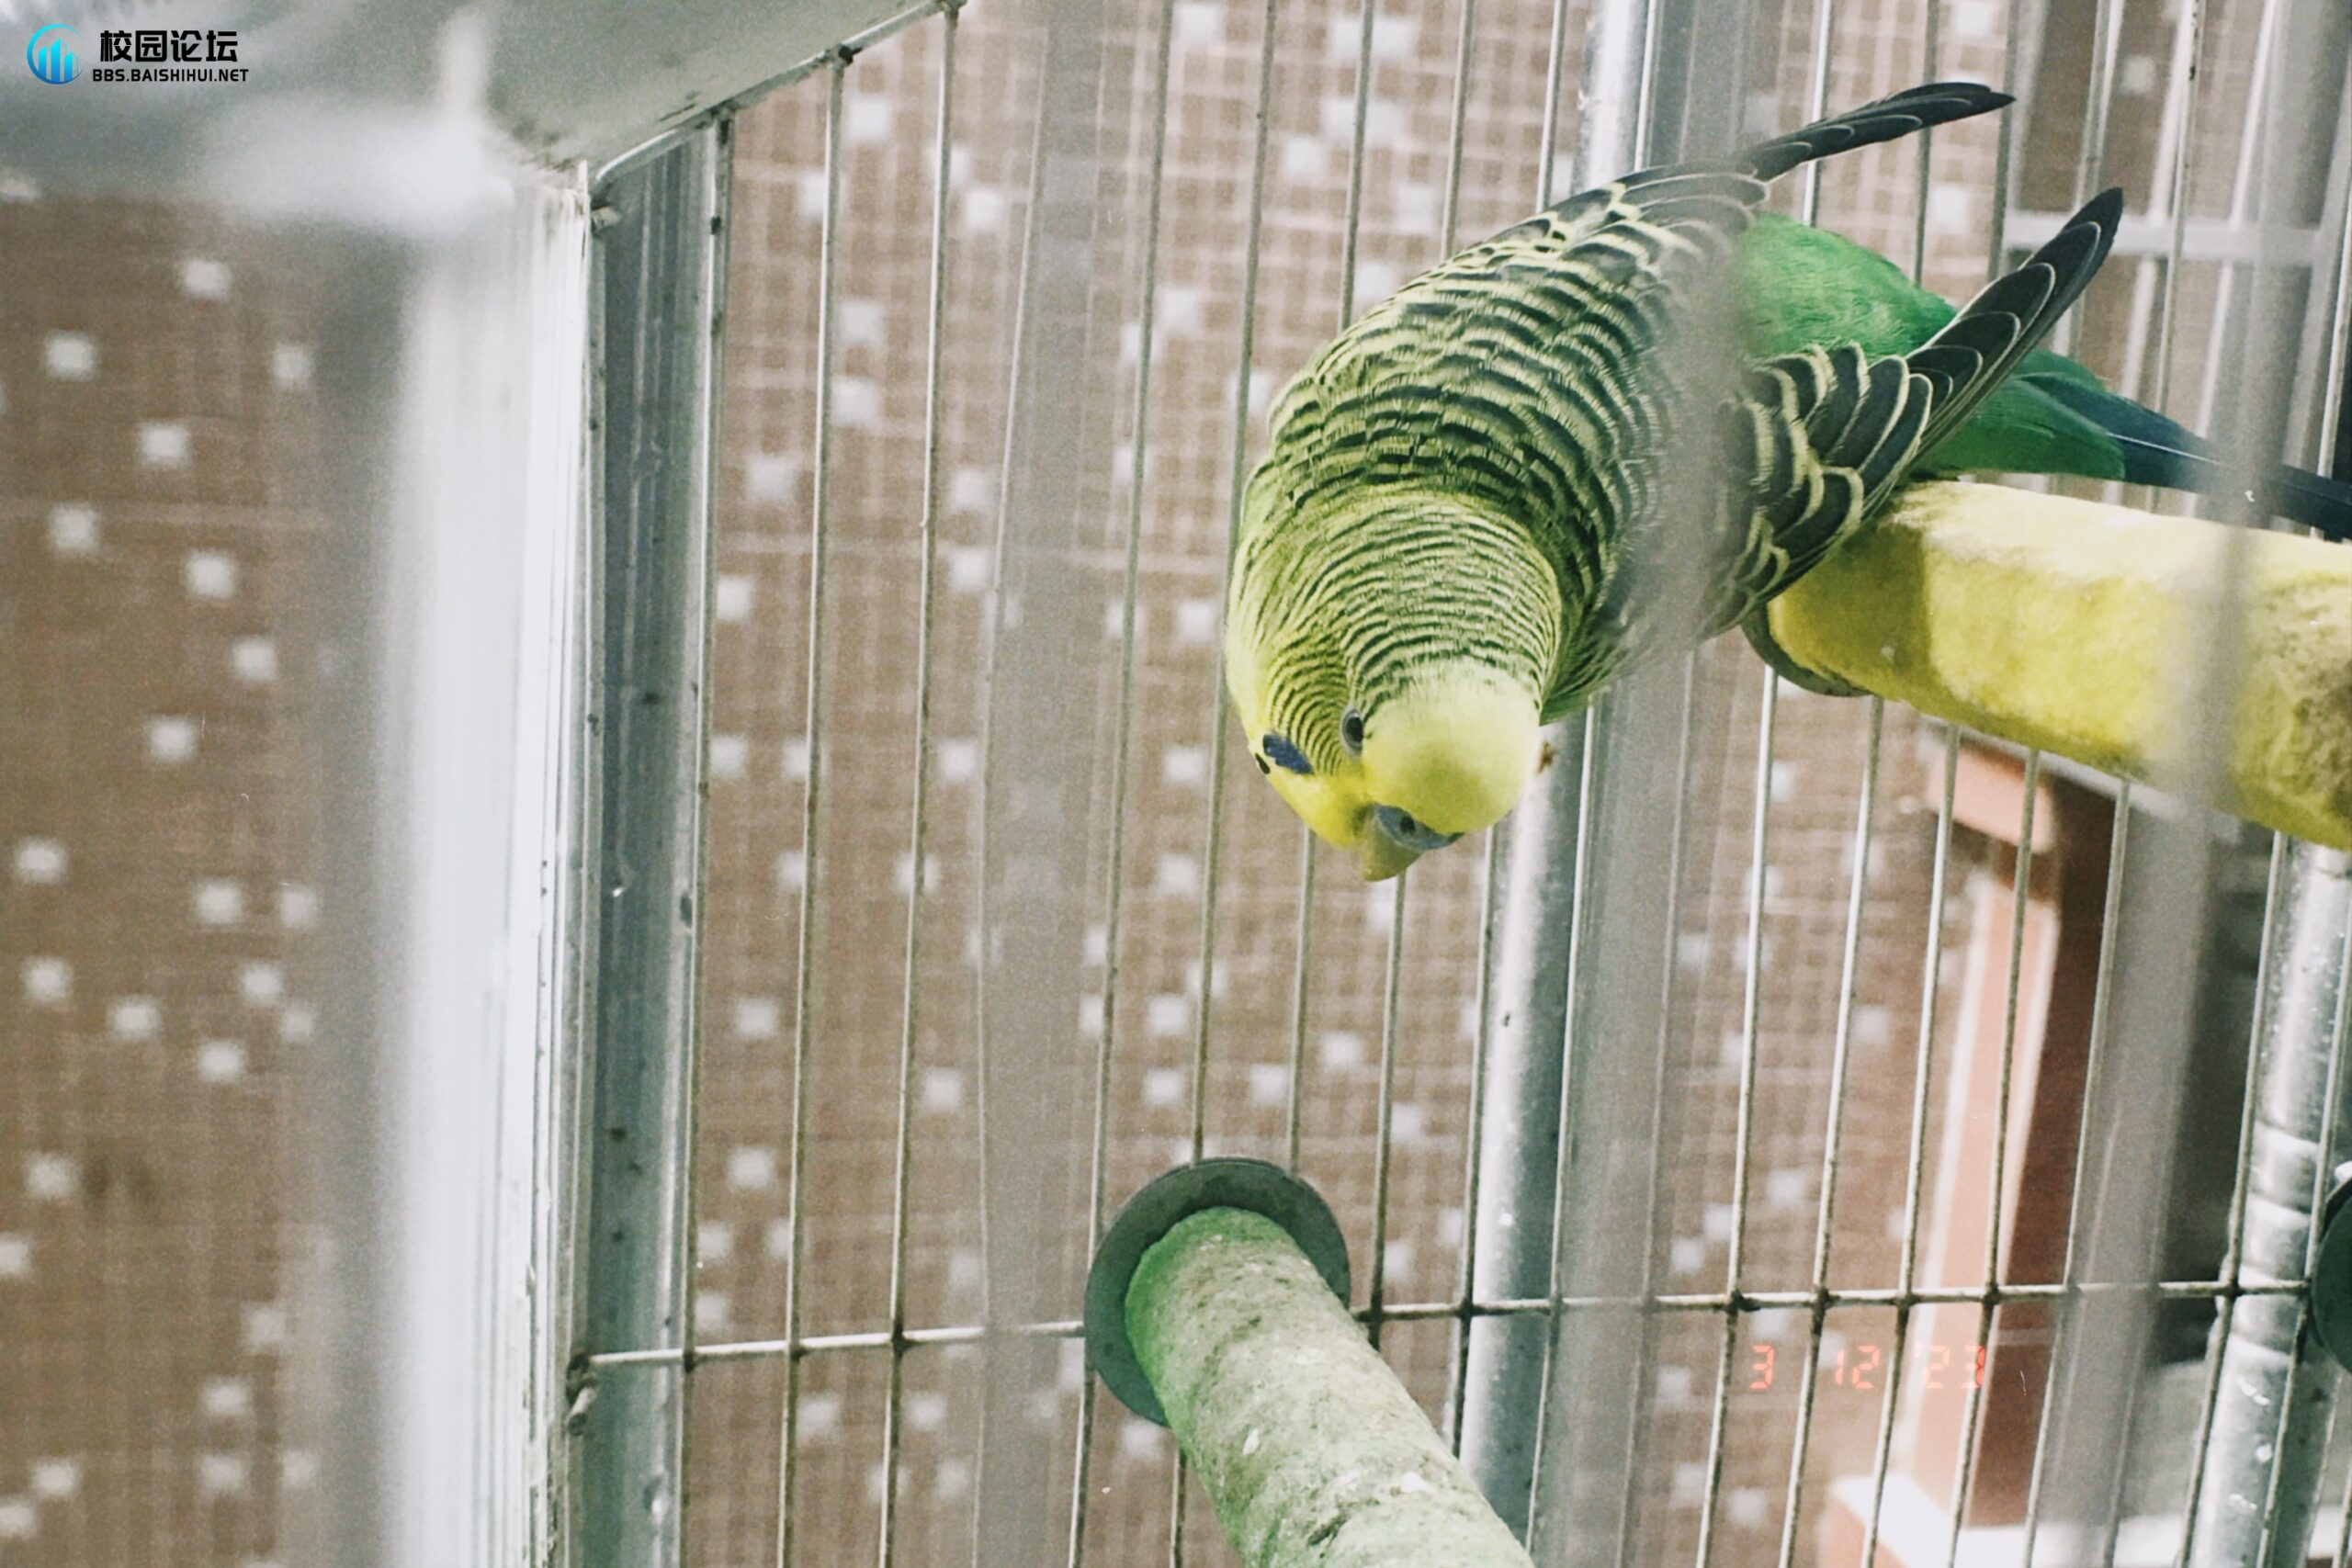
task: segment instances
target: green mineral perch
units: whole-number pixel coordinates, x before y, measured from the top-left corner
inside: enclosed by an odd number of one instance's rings
[[[1255,1212],[1215,1206],[1181,1219],[1144,1253],[1125,1295],[1124,1320],[1134,1355],[1243,1562],[1257,1568],[1532,1568],[1530,1561],[1322,1276],[1284,1227]]]
[[[2144,782],[2322,845],[2352,852],[2352,547],[2269,531],[2235,535],[2222,525],[1987,485],[1933,483],[1913,487],[1867,533],[1839,549],[1770,607],[1770,636],[1794,665],[1947,719]],[[2197,728],[2182,696],[2182,660],[2193,657],[2241,671],[2227,766],[2200,773],[2181,767],[2184,739]],[[2213,613],[2231,544],[2244,546],[2238,656],[2214,638],[2229,623]]]

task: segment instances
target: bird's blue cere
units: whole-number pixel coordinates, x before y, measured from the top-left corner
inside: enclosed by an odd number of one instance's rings
[[[1288,771],[1301,774],[1312,774],[1312,764],[1301,750],[1288,739],[1275,733],[1269,732],[1262,737],[1261,745],[1264,753],[1272,761]]]
[[[1448,846],[1459,838],[1459,834],[1439,832],[1421,823],[1409,814],[1394,806],[1379,805],[1374,807],[1374,821],[1382,834],[1401,847],[1421,852],[1427,852]]]

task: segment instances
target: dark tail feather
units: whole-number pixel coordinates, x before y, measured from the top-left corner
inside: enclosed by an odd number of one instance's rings
[[[1912,373],[1925,378],[1933,390],[1932,411],[1919,437],[1918,451],[1929,454],[1973,413],[2039,344],[2086,288],[2109,253],[2122,214],[2121,190],[2110,187],[2087,202],[2052,240],[2014,270],[1993,281],[1926,344],[1905,357]]]
[[[2035,378],[2036,388],[2100,427],[2121,448],[2125,481],[2222,497],[2241,493],[2246,474],[2232,467],[2209,443],[2163,415],[2106,390],[2055,378]],[[2250,499],[2274,515],[2315,529],[2331,539],[2352,542],[2352,484],[2284,465],[2269,464],[2258,475]]]
[[[2013,102],[2011,96],[1975,83],[1944,82],[1920,85],[1826,118],[1749,148],[1735,159],[1757,177],[1768,181],[1808,161],[1900,138],[1925,129],[1996,110]]]

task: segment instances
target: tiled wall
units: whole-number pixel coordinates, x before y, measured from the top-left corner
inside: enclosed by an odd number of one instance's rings
[[[159,1560],[242,1565],[272,1562],[283,1500],[308,1482],[311,1459],[280,1441],[285,1264],[309,1214],[287,1176],[292,1065],[324,1048],[307,994],[306,946],[316,921],[315,574],[318,567],[311,284],[300,258],[199,220],[150,209],[53,200],[13,181],[0,208],[0,1563],[47,1568]]]

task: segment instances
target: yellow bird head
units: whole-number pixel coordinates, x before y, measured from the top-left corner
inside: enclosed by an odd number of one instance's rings
[[[1509,517],[1453,497],[1358,490],[1292,507],[1263,468],[1252,484],[1227,609],[1224,655],[1227,686],[1255,764],[1318,838],[1353,852],[1367,882],[1392,878],[1422,854],[1492,825],[1512,809],[1539,764],[1541,709],[1561,637],[1562,601],[1556,577],[1527,530]]]
[[[1326,842],[1352,851],[1367,883],[1393,877],[1423,854],[1491,825],[1511,810],[1538,765],[1540,705],[1535,694],[1485,664],[1460,659],[1428,667],[1393,694],[1358,705],[1342,695],[1287,719],[1298,735],[1286,734],[1273,719],[1268,671],[1248,638],[1227,636],[1227,682],[1257,765],[1299,818]]]

